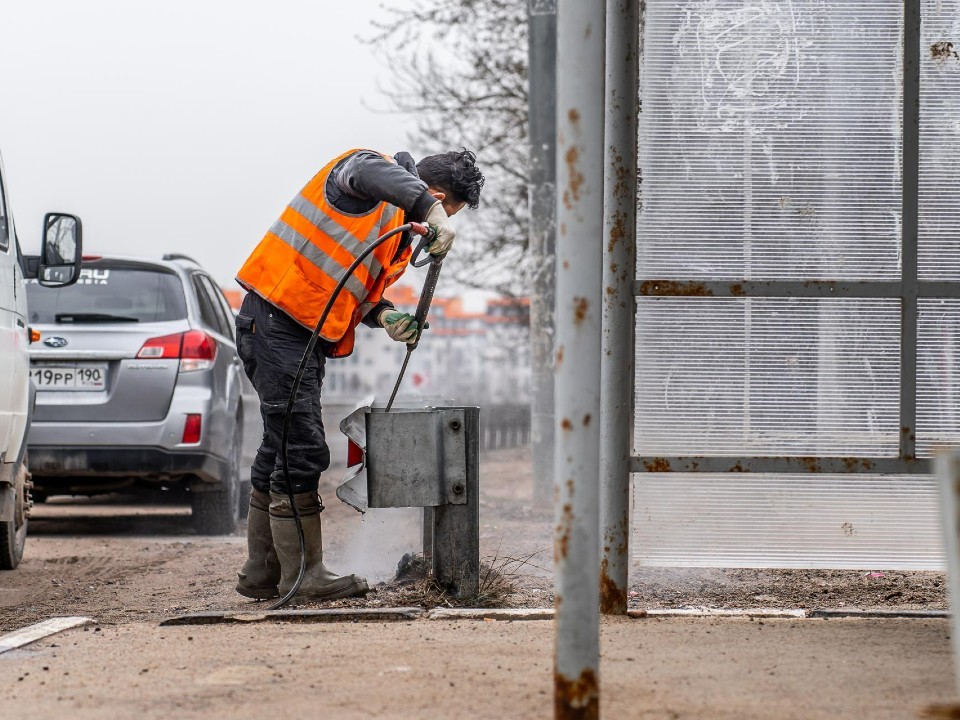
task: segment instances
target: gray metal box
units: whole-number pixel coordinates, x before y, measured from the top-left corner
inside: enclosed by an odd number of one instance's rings
[[[468,490],[467,475],[467,446],[470,441],[477,443],[476,433],[468,433],[465,408],[448,407],[418,410],[394,409],[387,414],[381,409],[372,409],[366,413],[366,459],[368,506],[372,508],[403,507],[437,507],[443,505],[462,505],[467,503]]]

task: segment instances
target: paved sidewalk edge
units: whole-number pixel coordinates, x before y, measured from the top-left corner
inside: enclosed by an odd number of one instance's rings
[[[160,626],[256,623],[283,622],[319,623],[344,622],[392,622],[418,620],[425,612],[420,608],[333,608],[331,609],[294,609],[270,611],[214,611],[193,613],[162,620]]]
[[[551,608],[482,609],[470,608],[443,608],[429,611],[425,617],[430,620],[487,620],[510,621],[533,620],[552,620],[556,612]]]
[[[0,654],[19,648],[39,640],[69,629],[89,625],[96,624],[93,619],[86,617],[78,617],[63,617],[53,618],[33,624],[0,636]]]
[[[950,612],[946,610],[880,609],[834,608],[792,609],[764,608],[716,608],[700,607],[698,608],[666,608],[634,609],[628,610],[628,617],[634,618],[661,617],[720,617],[733,618],[738,617],[761,618],[801,618],[818,619],[841,618],[886,619],[950,619]]]
[[[553,608],[435,608],[431,610],[415,607],[401,608],[369,608],[295,609],[272,611],[216,611],[192,613],[163,620],[161,626],[286,622],[315,623],[348,622],[394,622],[420,620],[536,621],[551,620],[556,616]],[[634,619],[653,618],[746,618],[801,619],[858,618],[869,619],[949,619],[950,611],[938,610],[827,608],[804,609],[794,608],[721,608],[698,607],[692,608],[629,609],[626,616]]]
[[[905,609],[899,610],[826,608],[808,610],[808,618],[840,618],[849,617],[853,618],[894,619],[949,619],[951,615],[949,610],[913,610]]]
[[[655,608],[644,610],[628,610],[628,616],[633,618],[656,617],[745,617],[776,618],[808,618],[808,611],[801,609],[755,608],[720,608],[698,607],[696,608]]]

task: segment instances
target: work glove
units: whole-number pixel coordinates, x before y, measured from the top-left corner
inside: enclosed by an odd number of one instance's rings
[[[379,323],[387,332],[390,337],[394,340],[410,344],[416,341],[418,325],[416,320],[413,315],[394,310],[386,309],[381,312],[379,319]]]
[[[456,232],[451,223],[443,207],[442,202],[438,201],[432,206],[425,219],[427,225],[431,227],[436,233],[435,239],[425,248],[429,254],[435,256],[443,256],[449,251],[456,236]]]

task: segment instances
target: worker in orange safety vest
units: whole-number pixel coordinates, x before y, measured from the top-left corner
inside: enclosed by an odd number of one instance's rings
[[[259,396],[265,431],[252,468],[248,531],[248,558],[239,573],[237,591],[248,598],[265,599],[287,594],[298,574],[300,561],[299,539],[279,457],[285,412],[298,366],[330,295],[345,271],[369,242],[410,221],[425,223],[435,229],[435,238],[426,250],[435,257],[447,254],[456,236],[449,218],[465,207],[477,208],[484,178],[468,150],[429,156],[416,163],[407,152],[389,156],[369,150],[351,150],[328,162],[291,201],[242,266],[236,279],[248,291],[236,319],[238,355]],[[397,311],[382,293],[404,273],[412,253],[410,233],[400,233],[383,243],[361,263],[333,304],[303,377],[295,402],[288,433],[288,475],[305,534],[307,569],[295,599],[322,600],[364,595],[369,589],[366,580],[355,575],[337,576],[323,564],[318,484],[331,460],[321,417],[320,395],[326,359],[344,357],[352,352],[358,323],[384,328],[395,341],[414,342],[418,328],[412,315]]]

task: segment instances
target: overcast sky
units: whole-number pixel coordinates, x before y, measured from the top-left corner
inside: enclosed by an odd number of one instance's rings
[[[155,3],[114,0],[0,0],[0,141],[18,233],[25,253],[37,253],[42,214],[54,210],[80,214],[84,225],[84,252],[107,252],[156,257],[166,252],[184,252],[198,259],[223,285],[230,286],[237,269],[287,202],[327,160],[350,147],[368,147],[390,152],[403,149],[411,118],[374,112],[388,103],[377,87],[390,83],[384,60],[356,37],[371,34],[371,20],[384,17],[379,0],[324,1],[316,0],[167,0]],[[408,148],[417,156],[446,148]],[[390,5],[407,5],[412,0],[391,0]]]

